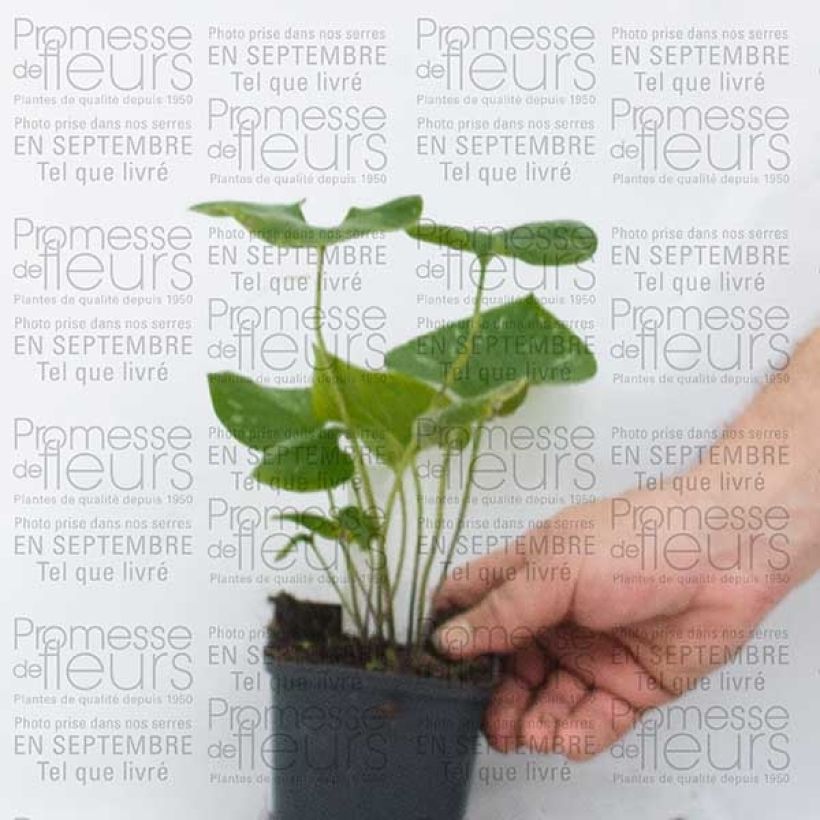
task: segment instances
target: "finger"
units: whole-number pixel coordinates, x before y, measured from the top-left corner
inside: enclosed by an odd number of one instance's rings
[[[553,750],[575,761],[584,761],[596,755],[608,747],[632,728],[639,716],[639,711],[625,701],[606,691],[597,689],[589,692],[557,726]]]
[[[485,717],[484,729],[490,744],[499,751],[504,752],[514,751],[518,744],[520,721],[530,702],[534,693],[543,683],[546,677],[546,660],[541,650],[537,646],[533,645],[527,649],[508,659],[505,665],[505,673],[494,694]]]
[[[435,592],[433,599],[433,607],[436,612],[446,612],[450,610],[461,610],[473,605],[493,588],[514,577],[516,570],[523,565],[526,559],[524,553],[513,549],[494,552],[454,569],[449,577],[445,579]]]
[[[520,723],[519,736],[519,744],[530,751],[544,754],[553,752],[558,725],[588,693],[588,689],[576,675],[558,667],[552,674],[545,685],[532,700]]]
[[[645,669],[650,670],[655,679],[662,683],[664,690],[677,697],[697,685],[698,681],[726,659],[724,652],[731,652],[731,646],[726,646],[716,654],[711,651],[699,652],[699,647],[692,642],[691,635],[709,636],[722,634],[726,624],[733,622],[724,609],[699,607],[674,618],[660,617],[649,620],[641,624],[619,628],[613,631]]]
[[[540,689],[546,681],[552,663],[538,644],[533,643],[515,654],[504,659],[502,668],[505,674],[516,678],[533,691]]]
[[[553,626],[563,619],[571,605],[576,578],[571,571],[562,579],[546,581],[538,574],[530,571],[530,564],[525,564],[512,579],[492,589],[471,608],[445,623],[435,634],[434,639],[440,652],[454,659],[471,659],[483,654],[506,654],[521,649],[533,641],[545,629]]]
[[[629,646],[609,634],[595,632],[570,624],[562,624],[540,636],[539,643],[564,668],[574,673],[590,688],[601,688],[641,709],[659,706],[672,698],[675,693],[668,692],[660,681],[638,661]]]

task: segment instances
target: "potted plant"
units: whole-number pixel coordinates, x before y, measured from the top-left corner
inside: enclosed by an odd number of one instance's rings
[[[334,604],[297,601],[285,593],[277,595],[266,655],[272,680],[274,726],[262,752],[274,775],[274,817],[284,820],[347,819],[455,820],[463,816],[478,732],[491,681],[491,663],[452,664],[438,657],[429,640],[433,618],[429,611],[430,592],[449,570],[465,522],[484,425],[519,408],[532,385],[574,383],[594,376],[597,363],[582,340],[541,306],[532,295],[482,311],[487,270],[494,256],[540,266],[575,265],[595,253],[595,232],[579,222],[534,222],[506,230],[466,230],[422,220],[422,198],[411,195],[368,209],[351,208],[338,227],[318,227],[307,223],[300,204],[274,205],[227,201],[198,204],[192,210],[215,217],[232,217],[257,238],[277,246],[314,249],[316,260],[313,386],[302,389],[273,388],[227,372],[208,376],[214,411],[233,437],[259,454],[254,476],[260,483],[295,493],[325,494],[324,512],[296,511],[281,516],[296,529],[279,555],[303,548],[320,562],[339,600]],[[442,245],[473,256],[476,282],[472,315],[390,349],[380,370],[372,371],[333,355],[322,330],[325,249],[334,244],[389,231],[402,231],[418,242]],[[446,496],[454,459],[467,459],[450,537],[445,541]],[[438,458],[438,485],[430,517],[419,471],[420,457]],[[390,479],[381,495],[371,474],[376,462],[387,469]]]

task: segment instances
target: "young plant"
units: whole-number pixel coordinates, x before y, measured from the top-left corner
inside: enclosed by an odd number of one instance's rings
[[[494,257],[509,257],[518,262],[549,267],[579,263],[592,256],[598,246],[594,231],[579,222],[565,221],[527,223],[508,230],[470,230],[421,221],[422,199],[411,195],[368,209],[351,208],[337,228],[316,227],[307,223],[300,204],[268,205],[230,201],[194,205],[193,211],[217,217],[233,217],[253,235],[272,245],[316,250],[314,374],[311,389],[270,388],[229,372],[209,375],[210,392],[216,414],[235,439],[262,454],[253,475],[261,484],[302,493],[327,492],[327,509],[322,515],[305,511],[281,516],[299,528],[279,554],[283,557],[301,545],[315,553],[361,641],[381,646],[387,666],[402,643],[412,654],[421,650],[427,634],[427,607],[436,556],[444,530],[447,492],[453,457],[470,447],[455,521],[436,583],[448,573],[466,518],[485,425],[494,418],[511,414],[523,403],[532,385],[573,383],[593,377],[596,361],[582,340],[530,296],[482,312],[487,271]],[[370,234],[401,230],[416,240],[474,255],[477,277],[472,314],[388,351],[383,369],[372,371],[332,355],[324,340],[322,319],[325,252],[328,246]],[[417,458],[430,447],[442,453],[431,534],[426,531],[425,501]],[[387,466],[392,474],[384,505],[379,505],[370,471],[373,459]],[[395,609],[398,587],[409,583],[409,600],[404,639],[397,634]],[[344,590],[326,559],[325,542],[337,544],[349,578]],[[388,537],[396,517],[400,518],[401,541],[395,567],[387,554]],[[415,518],[415,542],[408,557],[409,506],[406,485],[411,483]],[[354,503],[337,506],[333,490],[349,486]],[[426,535],[429,551],[423,555]]]

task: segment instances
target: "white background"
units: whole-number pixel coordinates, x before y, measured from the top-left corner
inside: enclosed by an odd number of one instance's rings
[[[172,183],[94,188],[37,182],[31,163],[14,159],[5,140],[3,240],[8,260],[11,217],[26,213],[44,221],[152,220],[192,225],[204,246],[205,223],[184,210],[199,200],[230,197],[288,202],[307,196],[309,217],[330,224],[351,204],[369,204],[408,193],[424,194],[429,216],[466,225],[496,220],[511,225],[537,218],[579,217],[597,228],[602,243],[596,261],[598,302],[593,308],[557,307],[562,318],[594,316],[600,325],[595,344],[601,368],[594,382],[566,390],[538,390],[520,417],[521,423],[587,423],[599,432],[596,447],[599,493],[607,494],[629,486],[631,473],[609,463],[610,427],[718,426],[730,418],[755,390],[754,385],[676,386],[652,389],[612,383],[617,366],[607,355],[607,304],[612,295],[635,291],[632,276],[609,274],[608,246],[611,226],[786,227],[792,238],[792,269],[769,280],[765,298],[787,306],[794,319],[789,335],[795,340],[816,320],[818,288],[817,240],[818,14],[814,5],[795,2],[581,2],[555,7],[533,2],[394,5],[373,2],[239,3],[145,1],[127,6],[101,2],[63,3],[39,1],[18,6],[17,13],[54,24],[185,23],[194,30],[197,58],[204,57],[208,25],[380,25],[389,32],[392,65],[369,86],[390,114],[390,172],[386,186],[293,186],[270,192],[257,186],[213,186],[202,154],[176,168]],[[239,786],[208,783],[215,764],[208,758],[207,699],[232,695],[225,669],[208,668],[208,628],[218,625],[258,629],[268,617],[265,583],[232,588],[209,583],[205,502],[209,494],[228,491],[225,474],[205,463],[209,427],[213,425],[204,376],[214,366],[206,354],[206,306],[208,297],[227,294],[227,287],[197,253],[193,309],[166,313],[195,318],[196,356],[174,365],[169,384],[116,387],[42,384],[30,363],[10,355],[11,319],[4,324],[5,400],[2,404],[2,447],[10,448],[12,418],[23,413],[60,423],[166,423],[185,422],[195,431],[195,503],[186,513],[196,522],[194,559],[178,563],[168,584],[87,591],[75,585],[51,586],[38,583],[33,565],[12,556],[11,537],[15,481],[3,470],[3,557],[0,642],[5,664],[0,802],[4,817],[36,820],[165,818],[259,818],[268,798],[266,785]],[[791,182],[783,186],[614,186],[610,181],[612,166],[606,155],[605,102],[595,109],[602,149],[596,159],[582,165],[574,183],[552,188],[442,184],[436,169],[415,156],[414,26],[418,15],[453,23],[554,23],[557,18],[593,26],[599,37],[599,99],[624,92],[623,76],[607,75],[605,58],[610,28],[615,25],[786,26],[795,57],[790,68],[772,73],[765,97],[788,105],[794,122]],[[16,716],[37,714],[35,707],[15,707],[12,698],[22,688],[12,676],[12,620],[20,615],[55,623],[188,623],[195,633],[193,704],[175,711],[158,707],[156,715],[180,714],[194,719],[194,756],[173,763],[172,784],[90,785],[40,783],[33,761],[15,754],[9,741]],[[557,818],[809,818],[817,816],[818,661],[817,619],[820,615],[816,580],[794,594],[770,616],[771,625],[788,629],[791,664],[766,671],[766,697],[787,706],[792,716],[790,782],[786,785],[686,787],[614,784],[613,774],[630,768],[606,754],[591,763],[573,766],[569,783],[532,783],[523,777],[527,756],[483,753],[479,761],[491,783],[475,785],[468,813],[469,820]],[[379,277],[366,276],[367,298],[389,310],[389,345],[415,334],[417,283],[400,263]],[[225,79],[205,70],[204,61],[197,64],[193,116],[196,134],[204,131],[204,103],[212,83],[223,94]],[[6,316],[17,315],[10,300],[14,289],[7,267],[4,279]],[[516,514],[536,519],[554,509],[519,509]],[[16,115],[8,87],[6,124]],[[517,777],[497,774],[506,764],[516,767]],[[391,238],[392,260],[401,262],[401,251]],[[253,692],[247,700],[264,705],[264,693]],[[68,713],[65,707],[52,707],[52,718]]]

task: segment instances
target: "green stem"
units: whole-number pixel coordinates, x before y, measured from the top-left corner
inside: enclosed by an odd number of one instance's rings
[[[351,585],[351,603],[355,620],[362,636],[364,639],[364,622],[361,616],[357,587],[358,575],[353,559],[350,553],[349,545],[338,543],[343,552],[346,564],[349,581]]]
[[[315,307],[317,315],[316,340],[323,366],[328,372],[329,380],[343,423],[349,434],[353,451],[354,462],[358,473],[361,479],[365,496],[371,512],[376,512],[375,497],[359,441],[354,431],[344,397],[343,393],[338,384],[335,371],[330,359],[330,355],[325,343],[321,327],[322,293],[322,285],[324,273],[324,262],[325,248],[320,246],[317,267],[315,298]]]
[[[377,510],[374,492],[359,440],[355,433],[342,391],[337,381],[335,369],[326,346],[321,327],[322,291],[324,268],[325,249],[322,245],[318,250],[315,296],[315,307],[317,319],[316,340],[318,355],[321,364],[328,373],[329,382],[335,398],[343,424],[348,433],[351,444],[355,469],[361,480],[365,499],[367,506],[365,510],[375,514]],[[383,574],[386,569],[385,539],[383,535],[380,540]],[[359,507],[364,508],[360,494],[354,480],[353,485]],[[388,613],[388,628],[393,638],[392,613]],[[382,619],[378,620],[377,626],[381,635],[383,631]],[[382,590],[379,590],[379,598],[382,599]],[[389,586],[389,573],[386,580]]]
[[[417,463],[414,458],[411,467],[416,499],[417,520],[416,533],[416,546],[413,563],[406,643],[408,647],[412,646],[414,641],[414,619],[421,554],[423,543],[424,521],[424,497]]]
[[[330,385],[344,422],[346,431],[354,449],[354,463],[358,471],[359,464],[356,458],[357,443],[353,431],[348,423],[349,419],[341,392],[336,383],[335,377],[330,364],[329,355],[322,331],[321,322],[322,298],[322,289],[324,273],[324,263],[325,247],[320,247],[318,251],[314,305],[316,313],[316,330],[315,335],[317,352],[317,370],[320,363],[326,369]],[[358,507],[364,509],[361,493],[354,477],[351,483]]]
[[[401,541],[399,557],[397,564],[395,576],[392,585],[392,596],[394,601],[400,582],[406,558],[407,540],[407,504],[404,486],[403,477],[399,486],[399,494],[401,518]]]
[[[419,579],[424,523],[422,489],[416,461],[416,445],[412,442],[405,451],[396,471],[396,479],[389,493],[378,541],[378,568],[371,575],[365,595],[368,608],[365,621],[359,620],[363,629],[367,629],[373,605],[373,592],[376,599],[374,618],[379,636],[383,638],[386,624],[388,641],[395,643],[394,600],[405,562],[407,534],[407,514],[403,483],[405,467],[411,463],[416,494],[417,516],[416,553],[414,559],[407,637],[407,644],[412,645],[414,620],[416,625],[416,640],[421,641],[428,586],[436,549],[443,527],[446,487],[449,477],[451,449],[445,449],[431,550]],[[326,369],[342,421],[350,438],[355,469],[361,481],[367,511],[377,513],[377,507],[373,487],[358,438],[355,433],[337,377],[324,341],[319,318],[316,336],[319,363]],[[463,348],[448,369],[440,389],[431,403],[432,410],[459,376],[471,357],[473,344],[481,324],[481,307],[489,257],[480,256],[480,274],[467,336]],[[387,538],[397,495],[400,500],[402,511],[402,541],[395,578],[392,583],[387,554]],[[442,577],[447,573],[465,517],[477,454],[477,434],[468,470],[467,483],[459,511],[454,538],[449,548]],[[317,316],[321,318],[322,289],[325,248],[319,247],[315,304]],[[353,589],[353,599],[358,610],[358,597],[355,587],[357,580],[364,591],[364,584],[356,573]],[[359,507],[365,509],[358,486],[354,480],[354,491]],[[351,559],[345,551],[349,574]]]
[[[369,572],[367,588],[365,596],[367,603],[367,610],[365,618],[365,623],[366,629],[369,635],[370,621],[371,613],[373,616],[374,624],[378,624],[379,615],[374,606],[373,601],[375,582],[375,573],[372,567],[372,562],[369,560]]]
[[[372,601],[372,587],[369,591],[358,571],[355,575],[355,581],[362,593],[365,604],[365,616],[363,620],[363,630],[362,637],[366,640],[369,634],[369,626],[371,615],[375,618],[375,613]]]
[[[388,638],[391,643],[395,644],[396,634],[393,602],[394,596],[390,576],[389,562],[387,556],[387,538],[395,500],[395,495],[391,495],[386,508],[379,540],[379,587],[378,591],[381,616],[386,621]]]
[[[383,576],[381,568],[382,560],[381,550],[375,554],[375,559],[378,563],[374,569],[372,577],[374,582],[373,587],[373,591],[375,599],[375,622],[378,636],[384,639],[384,627],[385,623],[384,610],[384,603],[381,585],[381,580]]]
[[[467,510],[469,506],[475,469],[480,449],[480,438],[483,431],[483,425],[479,423],[475,428],[471,452],[456,523],[445,561],[442,569],[437,588],[446,580],[447,574],[452,563],[463,526]]]
[[[364,630],[364,622],[361,617],[361,613],[356,586],[356,582],[359,578],[351,555],[349,551],[349,545],[344,543],[341,539],[337,543],[338,548],[342,550],[346,565],[349,581],[351,584],[351,603],[356,623],[360,625],[360,632],[363,638],[365,637]],[[330,513],[332,517],[336,517],[337,509],[332,489],[327,489],[327,495]]]
[[[322,570],[325,572],[344,610],[356,625],[357,629],[361,630],[362,626],[361,621],[357,619],[349,603],[336,580],[329,566],[325,564],[320,552],[311,538],[309,543],[321,565]]]
[[[436,512],[433,537],[430,546],[430,552],[425,563],[420,586],[417,606],[418,610],[416,640],[420,642],[423,638],[423,629],[426,606],[427,593],[430,575],[436,554],[437,546],[440,540],[443,526],[446,495],[450,469],[451,451],[448,447],[444,452],[441,472],[439,478]]]
[[[463,348],[448,369],[437,397],[445,394],[459,376],[473,353],[473,344],[481,326],[481,302],[484,296],[484,287],[487,276],[487,266],[491,257],[481,256],[478,258],[479,270],[478,284],[473,302],[473,310]],[[418,623],[416,639],[419,643],[423,639],[422,630],[427,602],[427,587],[429,583],[436,543],[440,540],[444,513],[444,492],[441,484],[446,484],[449,471],[450,451],[448,447],[444,453],[444,466],[439,484],[438,505],[436,513],[435,533],[430,554],[425,564],[418,604]],[[462,496],[457,529],[459,533],[464,523],[464,516],[467,510],[466,501],[469,497],[469,486],[465,488],[466,495]],[[445,566],[449,566],[456,541],[454,538],[449,548]],[[470,483],[475,466],[472,457],[468,471]]]
[[[424,569],[424,577],[420,598],[417,590],[419,579],[420,557],[424,524],[423,513],[423,496],[416,461],[416,447],[415,442],[409,445],[404,453],[397,471],[397,477],[388,499],[388,514],[384,518],[389,522],[389,514],[392,510],[392,501],[400,483],[403,479],[404,470],[408,463],[412,463],[418,513],[416,553],[414,559],[407,636],[407,645],[412,645],[415,608],[418,604],[419,611],[417,640],[421,640],[421,631],[426,591],[432,564],[433,554],[429,557]],[[479,256],[480,271],[479,280],[473,304],[473,310],[464,347],[448,369],[441,387],[431,402],[429,410],[434,409],[464,368],[472,354],[472,347],[481,324],[481,308],[488,264],[491,257]],[[439,513],[443,519],[442,494],[439,493]],[[449,448],[445,453],[445,462],[449,471]],[[441,522],[437,522],[437,527],[440,535]],[[467,510],[462,510],[461,520],[463,525],[463,513]]]
[[[481,307],[489,258],[479,257],[480,272],[479,279],[473,305],[473,310],[468,328],[468,333],[463,348],[447,370],[439,395],[444,394],[452,385],[458,377],[472,355],[472,345],[480,327],[481,319]]]
[[[397,497],[401,499],[401,504],[405,503],[403,496],[403,483],[405,470],[415,455],[415,446],[412,442],[405,450],[395,470],[395,477],[387,498],[384,515],[382,519],[382,528],[380,540],[380,580],[381,584],[380,595],[378,602],[378,610],[380,614],[387,622],[389,639],[394,644],[396,639],[395,622],[395,609],[394,604],[396,593],[395,587],[391,581],[386,549],[386,543]],[[400,576],[400,570],[396,574],[396,585]],[[401,554],[399,561],[404,562]]]
[[[401,569],[397,569],[395,585],[391,583],[386,551],[386,542],[397,496],[401,498],[402,506],[406,504],[403,494],[404,490],[403,485],[405,471],[415,456],[416,450],[415,442],[411,442],[404,451],[395,471],[395,477],[386,501],[385,512],[382,523],[381,554],[382,565],[384,572],[381,579],[385,594],[385,609],[387,613],[388,628],[391,641],[395,642],[396,635],[395,630],[394,604],[396,595],[396,590],[401,574]],[[403,531],[401,552],[399,560],[403,569],[404,555],[404,540],[405,536]],[[407,519],[403,517],[403,523]]]
[[[447,371],[443,382],[434,402],[446,393],[459,376],[471,357],[473,344],[480,328],[481,320],[481,308],[488,264],[491,257],[479,256],[480,272],[473,304],[473,309],[464,346]],[[443,520],[443,499],[442,484],[446,484],[449,471],[450,448],[445,450],[445,460],[439,487],[438,503],[434,537],[431,551],[424,568],[424,573],[418,599],[418,612],[416,640],[420,642],[423,638],[422,631],[426,605],[427,590],[436,544],[440,537]],[[463,496],[459,517],[458,530],[463,526],[463,519],[466,509]],[[452,541],[450,551],[454,550]]]

